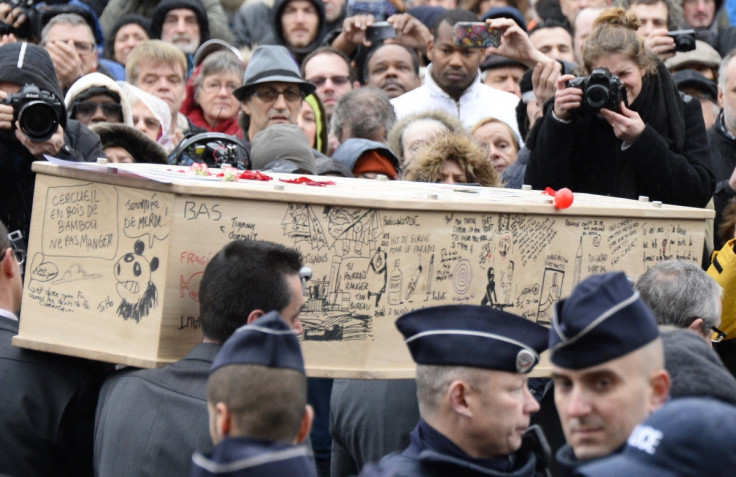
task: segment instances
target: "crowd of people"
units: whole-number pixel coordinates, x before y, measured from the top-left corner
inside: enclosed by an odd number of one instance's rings
[[[35,178],[30,165],[47,155],[73,161],[232,165],[246,170],[535,189],[568,187],[573,191],[716,210],[714,223],[709,226],[702,264],[708,268],[712,251],[732,255],[736,235],[736,34],[722,0],[74,0],[47,4],[0,2],[0,385],[6,390],[0,441],[0,475],[121,476],[223,475],[366,476],[727,476],[736,463],[728,444],[736,437],[736,368],[727,286],[716,261],[709,271],[679,259],[655,264],[633,284],[622,272],[588,277],[557,305],[550,329],[489,306],[444,306],[410,311],[395,322],[417,364],[416,378],[394,380],[307,379],[298,338],[307,277],[299,252],[268,241],[231,241],[209,261],[200,286],[201,342],[184,359],[160,369],[133,369],[11,347],[17,333],[22,299],[22,249],[11,237],[28,238]],[[190,153],[197,141],[224,141],[238,152],[228,157],[199,157]],[[484,23],[498,42],[481,45],[462,43],[467,21]],[[551,378],[529,378],[528,374],[548,349],[551,358]],[[43,115],[25,107],[31,100],[43,103]]]

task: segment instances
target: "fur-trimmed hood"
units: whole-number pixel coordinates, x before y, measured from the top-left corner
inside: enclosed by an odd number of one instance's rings
[[[120,147],[128,151],[136,162],[141,163],[148,163],[167,164],[167,154],[163,147],[151,139],[142,132],[131,126],[117,123],[98,123],[90,126],[90,129],[96,133],[100,138],[103,149],[107,147]]]
[[[483,149],[473,141],[471,137],[464,133],[450,133],[437,136],[428,142],[417,154],[407,167],[404,177],[405,180],[434,183],[439,180],[441,168],[445,161],[452,160],[456,161],[465,172],[468,183],[477,183],[483,186],[492,187],[500,186],[498,175]]]

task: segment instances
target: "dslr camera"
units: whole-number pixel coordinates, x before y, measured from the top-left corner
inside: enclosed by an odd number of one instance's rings
[[[673,38],[675,45],[675,51],[680,52],[692,51],[696,49],[696,43],[695,30],[691,29],[686,30],[679,30],[667,32],[669,37]]]
[[[26,84],[18,93],[10,95],[4,100],[0,101],[0,104],[7,104],[13,106],[13,125],[17,122],[22,132],[35,142],[45,142],[53,136],[66,113],[64,104],[51,93],[40,89],[36,85]]]
[[[584,117],[593,115],[603,108],[619,112],[621,100],[627,104],[625,87],[617,75],[612,75],[607,68],[595,68],[588,77],[579,77],[568,81],[568,86],[578,88],[583,91],[583,96],[580,107],[577,112]]]

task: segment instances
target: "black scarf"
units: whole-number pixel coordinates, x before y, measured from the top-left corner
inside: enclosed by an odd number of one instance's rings
[[[647,73],[644,78],[641,92],[629,108],[637,111],[645,123],[652,126],[674,151],[682,152],[684,147],[686,129],[684,103],[675,83],[670,74],[662,62],[657,61],[657,73]]]

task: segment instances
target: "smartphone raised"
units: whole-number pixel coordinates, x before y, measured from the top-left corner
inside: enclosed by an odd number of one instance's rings
[[[483,22],[459,22],[455,24],[453,35],[454,43],[458,46],[470,48],[477,48],[498,47],[501,40],[502,30],[494,28]]]
[[[367,40],[371,42],[379,41],[396,37],[396,31],[394,27],[388,22],[383,21],[381,22],[377,22],[372,25],[366,29],[365,35]]]

